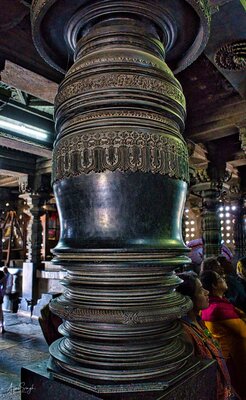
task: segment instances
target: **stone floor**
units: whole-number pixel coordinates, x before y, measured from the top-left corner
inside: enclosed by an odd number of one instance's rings
[[[43,336],[37,320],[33,320],[29,318],[21,317],[11,313],[4,313],[6,332],[0,336],[0,400],[21,400],[21,390],[28,390],[25,386],[25,382],[21,382],[20,374],[22,366],[26,366],[35,362],[49,358],[48,347],[43,337]]]

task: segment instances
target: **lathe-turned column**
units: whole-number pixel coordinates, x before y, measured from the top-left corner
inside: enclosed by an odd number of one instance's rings
[[[191,306],[190,301],[174,291],[180,281],[172,271],[187,261],[181,230],[181,223],[188,178],[188,153],[182,136],[185,114],[185,101],[181,86],[165,62],[165,53],[173,48],[170,64],[178,71],[194,60],[203,48],[208,36],[208,10],[203,2],[174,0],[170,2],[137,0],[126,1],[41,1],[35,0],[32,9],[33,35],[37,48],[48,62],[61,70],[67,65],[67,52],[74,55],[74,62],[60,86],[55,103],[55,114],[57,134],[53,156],[53,179],[61,226],[60,240],[54,251],[54,261],[67,270],[64,295],[52,303],[51,310],[65,320],[60,329],[64,337],[49,348],[52,358],[51,371],[55,377],[82,387],[102,391],[154,390],[168,386],[187,374],[192,366],[190,346],[181,339],[181,328],[178,320]],[[187,31],[184,25],[186,12],[188,21],[194,21]],[[178,36],[178,28],[182,34]]]
[[[221,254],[221,229],[220,220],[218,212],[219,196],[219,191],[211,188],[206,190],[202,191],[202,229],[204,248],[204,258],[210,257],[217,256]]]
[[[235,255],[234,259],[235,263],[241,258],[246,256],[246,169],[244,166],[240,171],[240,185],[238,189],[238,194],[241,193],[240,198],[239,195],[234,205],[237,205],[233,211],[235,217],[234,229],[235,251]],[[241,139],[243,134],[245,139],[246,135],[246,124],[244,124],[244,132],[242,132],[241,130]],[[246,148],[244,145],[244,151]],[[245,140],[244,143],[245,145]]]
[[[29,220],[27,228],[26,249],[27,250],[25,263],[23,263],[22,280],[22,299],[19,308],[18,313],[28,316],[31,316],[34,304],[37,302],[37,296],[38,290],[36,274],[37,269],[41,267],[42,232],[42,226],[40,218],[44,211],[42,208],[43,200],[39,193],[25,193],[18,196],[25,201],[27,206],[26,210]]]
[[[237,202],[237,206],[233,213],[235,216],[234,230],[235,250],[235,254],[234,259],[235,263],[241,258],[246,256],[246,215],[245,198],[243,195]]]

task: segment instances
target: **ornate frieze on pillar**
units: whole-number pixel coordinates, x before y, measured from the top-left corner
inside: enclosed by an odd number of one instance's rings
[[[181,86],[165,62],[165,56],[175,71],[179,71],[193,61],[203,49],[208,37],[209,9],[206,1],[157,1],[133,0],[129,1],[37,0],[32,3],[32,20],[34,41],[42,56],[52,65],[61,71],[66,69],[69,59],[75,59],[59,88],[55,103],[55,114],[57,134],[53,155],[53,179],[61,226],[60,240],[54,251],[54,261],[67,270],[64,295],[51,303],[51,310],[65,320],[60,329],[64,337],[50,347],[52,362],[50,366],[53,376],[61,380],[101,392],[157,390],[173,383],[192,368],[191,347],[183,342],[178,317],[186,313],[192,304],[173,290],[180,282],[172,270],[188,261],[180,229],[188,179],[188,152],[182,136],[185,114],[185,101]],[[187,30],[184,21],[190,26]]]

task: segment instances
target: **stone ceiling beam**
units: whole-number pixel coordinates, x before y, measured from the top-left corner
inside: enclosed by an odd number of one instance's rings
[[[4,69],[1,73],[1,80],[5,83],[27,93],[44,100],[52,104],[54,103],[55,96],[58,88],[58,84],[40,75],[18,65],[10,61],[6,60]]]
[[[28,153],[42,157],[47,158],[51,158],[52,152],[52,151],[44,147],[43,147],[26,142],[20,140],[16,140],[16,138],[9,137],[5,136],[0,136],[0,146],[7,147],[7,148],[16,150]]]
[[[219,121],[215,123],[212,123],[204,125],[196,129],[192,127],[187,128],[186,133],[186,138],[190,139],[196,142],[206,143],[207,142],[213,140],[220,139],[225,137],[230,136],[238,132],[238,129],[233,122],[229,119],[225,119],[224,121]]]
[[[214,107],[214,104],[212,109],[209,107],[202,112],[199,113],[199,119],[198,117],[198,113],[190,114],[189,119],[187,123],[188,126],[193,128],[201,126],[208,123],[215,122],[229,118],[235,117],[239,120],[245,118],[246,104],[246,100],[238,101],[233,100],[226,103],[226,104],[218,107]]]

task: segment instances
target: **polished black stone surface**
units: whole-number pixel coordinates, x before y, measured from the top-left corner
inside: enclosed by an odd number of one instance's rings
[[[47,370],[47,361],[43,361],[22,369],[22,381],[25,381],[27,388],[31,388],[29,394],[23,390],[21,400],[64,400],[117,400],[182,400],[216,400],[215,392],[216,382],[216,364],[212,361],[202,361],[199,370],[193,371],[190,375],[168,389],[155,391],[130,392],[126,393],[95,393],[84,390],[80,390],[74,386],[62,383],[53,379]]]
[[[144,173],[125,173],[108,171],[100,174],[93,173],[57,182],[54,186],[54,191],[57,197],[58,209],[60,213],[61,235],[59,242],[55,250],[55,254],[65,252],[72,252],[92,250],[96,251],[104,249],[110,251],[117,248],[122,252],[129,251],[139,252],[154,250],[173,250],[182,249],[182,253],[186,252],[181,236],[181,215],[186,193],[186,183],[180,180],[175,180],[158,174]]]

